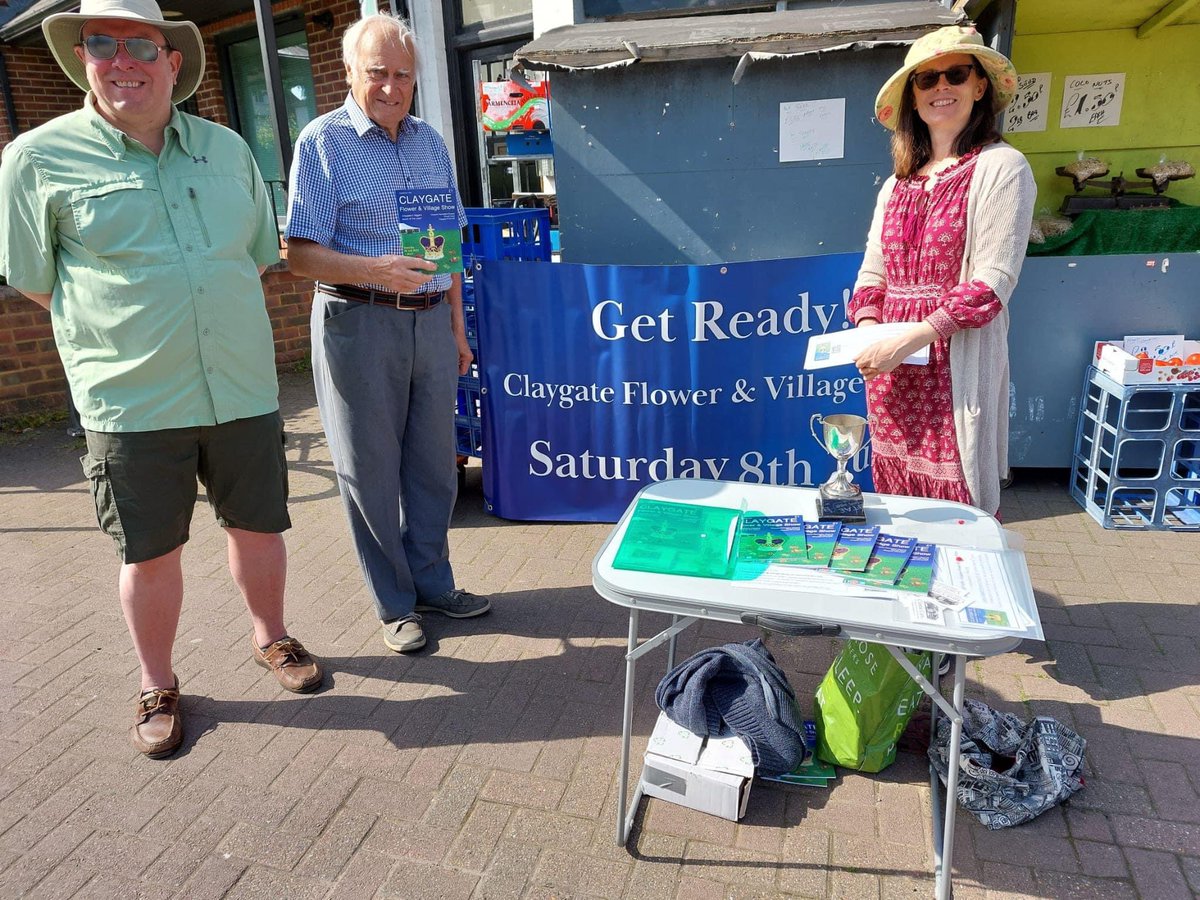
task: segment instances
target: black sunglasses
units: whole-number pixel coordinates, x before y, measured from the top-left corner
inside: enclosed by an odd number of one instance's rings
[[[149,63],[157,60],[161,51],[171,51],[172,47],[157,45],[153,40],[144,38],[133,38],[119,39],[106,35],[98,34],[83,38],[82,43],[89,55],[98,60],[109,60],[115,57],[119,46],[124,46],[126,53],[134,60]]]
[[[944,70],[927,70],[914,73],[912,77],[912,81],[915,87],[923,91],[932,90],[939,82],[944,74],[949,85],[958,86],[966,82],[975,68],[973,63],[956,65]]]

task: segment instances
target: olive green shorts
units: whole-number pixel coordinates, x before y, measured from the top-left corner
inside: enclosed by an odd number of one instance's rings
[[[125,563],[145,562],[173,551],[188,540],[192,512],[198,495],[197,480],[205,485],[209,502],[220,525],[261,533],[280,533],[291,526],[287,510],[288,474],[283,445],[283,424],[278,412],[216,425],[145,432],[86,432],[88,453],[80,459],[92,490],[100,529],[115,540],[119,554]]]

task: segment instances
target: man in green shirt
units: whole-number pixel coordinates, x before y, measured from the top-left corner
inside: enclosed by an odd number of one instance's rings
[[[314,691],[323,680],[319,664],[284,628],[285,547],[287,480],[271,331],[260,276],[278,257],[278,241],[269,197],[246,144],[230,130],[179,112],[173,106],[195,92],[204,71],[203,43],[193,22],[165,22],[155,0],[83,0],[79,14],[53,14],[42,22],[47,43],[68,77],[88,93],[81,108],[18,137],[6,148],[0,166],[0,266],[11,286],[50,310],[57,344],[88,441],[83,467],[90,480],[100,527],[115,540],[121,559],[120,600],[141,666],[141,689],[130,740],[150,758],[168,756],[182,744],[183,732],[172,652],[183,595],[181,557],[200,480],[227,536],[230,570],[247,603],[253,625],[252,657],[290,691]]]

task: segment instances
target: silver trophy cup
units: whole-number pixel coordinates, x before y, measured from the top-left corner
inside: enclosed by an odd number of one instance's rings
[[[824,416],[818,413],[813,415],[810,421],[810,429],[815,439],[837,460],[837,468],[827,481],[819,487],[818,513],[822,520],[855,521],[865,521],[861,488],[853,482],[852,476],[847,467],[849,460],[870,442],[863,439],[869,421],[863,417],[851,414],[839,414]],[[821,433],[817,433],[816,426],[820,421]]]

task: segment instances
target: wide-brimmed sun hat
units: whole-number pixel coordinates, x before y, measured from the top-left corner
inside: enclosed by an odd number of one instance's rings
[[[953,25],[941,28],[916,40],[909,49],[903,66],[889,78],[877,95],[875,108],[877,120],[890,130],[895,130],[904,89],[910,76],[918,67],[938,57],[956,54],[969,54],[977,59],[992,82],[996,114],[1011,102],[1017,86],[1017,73],[1011,61],[1001,53],[988,47],[974,27]]]
[[[148,24],[160,30],[171,47],[181,53],[182,60],[172,95],[172,103],[179,103],[195,93],[203,76],[205,64],[204,46],[198,28],[190,21],[168,21],[164,19],[157,3],[152,0],[82,0],[79,13],[56,13],[43,20],[42,29],[51,52],[68,78],[84,91],[90,90],[84,64],[76,55],[73,48],[80,43],[80,30],[87,21],[94,19],[119,19]]]

